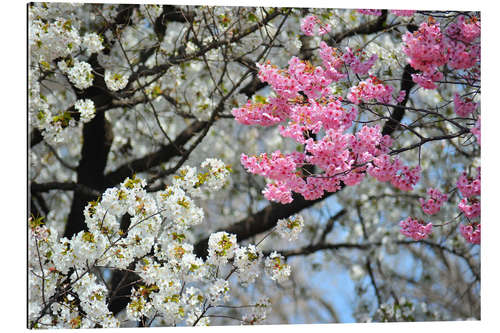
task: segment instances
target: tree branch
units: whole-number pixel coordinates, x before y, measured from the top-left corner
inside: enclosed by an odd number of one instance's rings
[[[47,192],[53,190],[57,190],[72,191],[80,193],[89,196],[99,196],[100,192],[94,189],[84,185],[72,182],[56,182],[40,183],[32,182],[30,188],[31,192],[39,193],[43,192]]]
[[[306,208],[308,208],[332,195],[334,192],[327,193],[321,198],[314,200],[307,200],[298,194],[294,194],[294,198],[292,202],[286,205],[274,203],[272,203],[263,209],[228,227],[220,230],[221,231],[225,231],[229,233],[236,234],[239,242],[249,238],[255,235],[269,230],[274,227],[279,219],[286,218]],[[197,256],[204,257],[208,256],[208,238],[206,238],[196,243],[194,250]]]
[[[205,127],[207,122],[201,121],[194,121],[179,134],[171,144],[164,146],[157,151],[149,154],[143,157],[127,163],[113,171],[105,175],[104,187],[106,188],[114,186],[122,181],[127,177],[131,176],[135,173],[142,172],[168,161],[175,156],[179,156],[179,152],[175,147],[181,147],[193,137],[197,133]]]
[[[386,22],[388,11],[386,10],[382,10],[382,14],[375,20],[366,23],[347,31],[337,33],[332,37],[328,41],[329,44],[336,44],[340,43],[343,39],[359,34],[370,34],[378,32],[386,28]]]

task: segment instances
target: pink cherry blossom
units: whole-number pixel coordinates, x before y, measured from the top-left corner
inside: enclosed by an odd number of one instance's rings
[[[481,224],[479,223],[470,223],[472,224],[465,225],[461,224],[460,227],[460,231],[462,235],[466,240],[468,242],[474,244],[480,244],[481,228]]]
[[[365,52],[358,51],[355,55],[351,50],[351,49],[347,47],[345,52],[342,58],[345,64],[349,65],[355,74],[365,75],[373,65],[378,58],[377,54],[372,54],[366,61],[362,61]]]
[[[411,191],[416,184],[420,179],[420,174],[421,170],[420,166],[418,166],[411,168],[407,166],[403,166],[393,177],[391,181],[392,185],[403,191]]]
[[[394,176],[401,166],[401,162],[397,159],[392,162],[390,155],[381,155],[373,160],[371,165],[367,168],[367,172],[373,177],[377,179],[378,181],[383,182],[390,181]]]
[[[243,124],[248,125],[252,125],[271,126],[277,124],[285,119],[286,111],[286,106],[282,106],[277,103],[279,99],[275,99],[270,103],[253,103],[249,100],[244,107],[240,108],[236,108],[232,110],[232,114],[233,114],[236,120]]]
[[[459,16],[456,22],[452,22],[447,28],[445,32],[445,43],[447,44],[448,64],[452,69],[466,69],[474,66],[480,61],[480,46],[479,41],[481,29],[480,22],[475,18],[469,19],[464,16]]]
[[[425,224],[423,221],[415,219],[409,216],[406,220],[400,221],[399,225],[401,228],[400,232],[404,235],[413,239],[417,241],[427,238],[432,231],[432,223]]]
[[[320,48],[319,53],[321,60],[322,58],[323,66],[325,69],[325,73],[326,77],[330,79],[334,82],[336,82],[347,77],[347,74],[340,72],[344,64],[344,60],[342,59],[341,52],[334,48],[329,47],[323,40],[320,44]]]
[[[424,198],[420,198],[419,201],[421,203],[422,209],[426,214],[432,215],[438,212],[439,212],[440,209],[442,205],[448,198],[447,194],[445,194],[441,193],[438,189],[429,188],[427,191],[428,196],[431,197],[427,200],[422,199]]]
[[[444,65],[447,60],[445,52],[445,47],[443,35],[440,28],[440,25],[431,20],[429,23],[424,22],[420,25],[419,30],[412,33],[408,32],[403,36],[403,51],[408,57],[408,62],[413,68],[421,71],[424,73],[434,73],[438,67]]]
[[[284,184],[286,183],[270,183],[272,184],[267,184],[266,189],[263,191],[264,197],[270,201],[274,201],[279,202],[283,204],[291,203],[293,201],[292,194],[291,190]]]
[[[272,65],[269,62],[265,64],[256,64],[259,69],[258,76],[261,81],[269,83],[278,94],[285,99],[292,98],[296,97],[300,88],[297,81],[292,78],[284,71],[277,68],[276,66]]]
[[[439,23],[436,23],[434,19],[430,18],[429,21],[421,24],[418,30],[412,33],[408,32],[403,36],[403,51],[408,57],[409,64],[415,69],[422,72],[412,75],[413,80],[421,86],[427,89],[436,89],[434,82],[440,81],[443,77],[442,73],[439,71],[439,67],[447,64],[450,69],[472,69],[465,77],[476,78],[480,62],[480,21],[474,17],[470,19],[463,16],[459,16],[456,22],[449,24],[444,33],[441,31]]]
[[[299,193],[307,200],[319,199],[326,192],[337,192],[343,185],[354,186],[363,180],[366,172],[380,181],[388,181],[397,188],[403,191],[411,191],[420,178],[420,167],[405,166],[398,158],[392,159],[388,154],[393,142],[392,138],[381,134],[381,125],[371,126],[365,125],[352,134],[348,131],[358,114],[355,106],[345,107],[341,97],[334,97],[328,85],[343,76],[342,67],[348,66],[357,74],[366,73],[377,57],[372,55],[366,62],[361,54],[355,54],[348,48],[343,55],[338,51],[321,42],[320,53],[324,66],[315,66],[294,56],[289,60],[287,69],[280,69],[269,63],[258,65],[259,71],[258,76],[260,80],[269,84],[274,91],[275,96],[256,103],[248,102],[244,107],[233,109],[232,114],[241,124],[268,126],[279,124],[278,130],[282,136],[291,138],[304,147],[304,153],[296,151],[289,154],[283,154],[278,150],[273,153],[253,156],[241,155],[241,163],[248,172],[267,177],[269,183],[263,193],[268,200],[286,203],[293,201],[292,193]],[[374,76],[371,76],[350,89],[348,99],[355,104],[374,100],[383,103],[397,102],[404,99],[405,93],[400,91],[398,98],[393,98],[392,94],[394,87],[384,84]],[[319,138],[315,137],[321,130],[323,134]],[[314,172],[309,171],[312,165]]]
[[[397,16],[407,16],[405,17],[413,16],[416,11],[417,10],[390,10],[391,13]]]
[[[477,103],[472,102],[472,100],[468,98],[462,99],[458,93],[455,93],[454,98],[454,110],[457,115],[461,117],[466,117],[476,109],[477,105]]]
[[[381,10],[377,9],[357,9],[356,11],[359,13],[366,15],[381,16],[382,12]]]
[[[431,74],[429,73],[424,73],[412,74],[412,80],[423,88],[428,89],[436,89],[436,84],[434,83],[443,79],[443,75],[441,72],[437,71]]]
[[[389,103],[391,102],[393,87],[384,85],[376,77],[372,76],[372,77],[360,82],[357,86],[351,87],[349,92],[347,96],[348,100],[355,104],[359,104],[361,102],[368,102],[374,99],[381,103]]]
[[[481,192],[481,179],[480,166],[477,169],[477,174],[476,178],[467,177],[467,173],[464,172],[463,174],[459,176],[457,183],[457,187],[464,198],[469,198],[473,196],[480,196]]]
[[[472,198],[463,198],[458,205],[458,207],[469,219],[474,218],[480,216],[481,210],[481,205],[479,200]]]
[[[327,33],[331,30],[331,26],[328,24],[323,24],[317,17],[313,15],[310,15],[305,18],[304,19],[301,24],[301,29],[303,33],[307,36],[313,36],[315,33],[315,29],[317,25],[318,27],[318,35],[322,35]]]
[[[313,99],[321,97],[329,93],[328,86],[331,84],[332,80],[326,77],[323,68],[319,66],[317,67],[312,66],[308,61],[302,61],[296,57],[292,57],[289,62],[288,73],[290,78],[297,83],[297,87],[307,95],[308,97]]]

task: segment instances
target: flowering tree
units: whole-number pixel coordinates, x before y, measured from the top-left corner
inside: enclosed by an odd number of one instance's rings
[[[29,328],[208,325],[272,323],[307,323],[479,319],[480,315],[480,66],[480,19],[479,12],[353,9],[313,9],[94,4],[31,3],[28,7],[29,33],[29,158],[28,279],[29,285],[28,324]],[[342,293],[331,287],[334,283],[346,285]]]

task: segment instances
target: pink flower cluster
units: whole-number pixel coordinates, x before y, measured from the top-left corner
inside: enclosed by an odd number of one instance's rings
[[[322,35],[327,33],[331,30],[331,26],[328,24],[323,24],[317,17],[313,15],[309,15],[302,21],[301,25],[301,29],[304,34],[308,36],[313,36],[315,33],[315,29],[317,25],[318,27],[318,35]]]
[[[403,101],[406,96],[406,92],[403,90],[402,89],[399,93],[398,97],[396,98],[396,102],[399,103],[401,103]]]
[[[419,180],[420,167],[411,169],[404,165],[397,159],[389,165],[378,165],[376,161],[391,159],[387,154],[392,143],[392,139],[388,136],[382,136],[378,125],[374,127],[365,126],[355,134],[343,133],[345,127],[339,124],[339,127],[326,129],[325,134],[321,139],[315,140],[311,138],[304,140],[306,153],[294,152],[290,154],[283,154],[279,151],[273,152],[269,158],[267,154],[255,156],[241,155],[241,163],[249,172],[267,177],[272,181],[263,193],[268,200],[289,203],[292,199],[292,191],[301,194],[306,200],[313,200],[319,198],[326,192],[334,192],[340,189],[341,182],[349,186],[357,185],[364,177],[364,171],[368,170],[369,174],[382,181],[390,180],[393,185],[402,190],[409,191]],[[305,165],[314,165],[324,172],[320,174],[305,174],[301,168]],[[368,165],[371,161],[374,165]]]
[[[329,85],[344,74],[340,73],[340,67],[347,63],[355,72],[362,73],[372,66],[375,56],[364,62],[348,48],[343,56],[322,42],[320,53],[325,69],[294,57],[290,59],[288,69],[282,70],[268,63],[259,66],[258,78],[262,81],[268,83],[278,95],[259,103],[248,102],[245,106],[233,109],[232,113],[239,122],[248,125],[252,124],[267,126],[287,122],[278,126],[281,136],[291,138],[304,147],[304,152],[296,151],[290,154],[284,154],[279,151],[273,153],[254,156],[241,155],[241,163],[249,172],[261,175],[270,180],[263,193],[268,200],[288,203],[293,200],[292,193],[299,193],[307,200],[313,200],[321,197],[325,192],[334,192],[340,189],[342,185],[352,186],[362,182],[367,172],[380,180],[389,181],[398,188],[405,191],[410,191],[420,178],[420,167],[409,168],[396,158],[393,163],[388,154],[393,141],[389,136],[381,134],[380,126],[364,126],[353,134],[347,132],[358,115],[356,107],[344,108],[341,97],[335,98],[331,93]],[[352,89],[349,94],[349,99],[357,101],[374,99],[386,103],[390,101],[393,88],[382,84],[377,78],[371,77]],[[315,135],[321,131],[325,133],[318,139]],[[404,94],[400,94],[398,100],[404,99]],[[387,161],[386,165],[379,161]]]
[[[318,98],[328,94],[329,90],[328,86],[332,83],[332,80],[326,77],[325,73],[322,67],[319,66],[315,67],[306,61],[302,61],[296,57],[292,57],[289,61],[288,71],[289,75],[297,85],[301,91],[302,91],[311,99]]]
[[[420,85],[422,87],[426,89],[434,89],[438,86],[434,83],[443,79],[443,75],[441,72],[437,71],[431,74],[429,73],[424,73],[412,74],[412,80],[416,83]]]
[[[468,225],[460,225],[460,231],[462,235],[467,241],[468,242],[474,244],[480,244],[481,228],[481,224],[476,223],[472,223]]]
[[[273,152],[269,158],[266,153],[258,156],[248,156],[242,153],[241,160],[242,164],[249,172],[267,177],[272,181],[267,185],[264,195],[268,200],[289,203],[292,199],[292,191],[301,194],[306,200],[313,200],[321,197],[325,191],[334,192],[340,189],[341,182],[349,186],[355,185],[362,181],[366,167],[361,164],[368,163],[376,156],[386,154],[393,140],[389,137],[380,135],[380,126],[371,127],[365,126],[355,135],[343,132],[345,127],[341,126],[336,129],[326,129],[325,134],[320,140],[309,138],[305,141],[305,153],[296,152],[284,155],[279,151]],[[300,168],[305,165],[314,165],[324,172],[318,175],[306,174]],[[399,186],[403,187],[400,183],[394,182]]]
[[[480,168],[477,168],[477,175],[474,179],[466,176],[468,175],[465,172],[460,176],[457,182],[457,187],[464,198],[460,202],[458,206],[461,211],[469,218],[474,218],[479,216],[481,211],[481,206],[479,197],[481,193],[481,183]]]
[[[291,98],[295,98],[300,90],[300,88],[297,81],[292,78],[286,71],[279,69],[268,61],[268,64],[256,64],[259,69],[258,76],[261,81],[269,83],[278,94],[285,99]]]
[[[453,69],[466,69],[479,66],[480,57],[480,45],[478,40],[480,37],[480,22],[475,18],[467,19],[463,16],[459,16],[456,22],[451,23],[447,28],[443,34],[438,23],[432,18],[420,25],[419,30],[412,33],[408,32],[403,36],[403,51],[408,57],[408,62],[413,68],[421,71],[423,73],[413,74],[412,77],[415,82],[426,89],[436,89],[434,82],[442,80],[443,76],[438,68],[446,64]]]
[[[366,53],[359,50],[357,50],[355,54],[350,48],[346,47],[345,52],[343,53],[335,48],[329,47],[325,42],[321,42],[319,54],[323,62],[323,67],[325,68],[326,76],[330,79],[335,82],[345,78],[346,74],[340,72],[344,64],[350,67],[355,74],[366,75],[375,62],[378,58],[377,54],[372,54],[369,58],[365,60]]]
[[[308,62],[292,57],[289,62],[288,70],[282,70],[270,64],[256,64],[259,68],[258,76],[261,81],[269,83],[278,96],[270,99],[264,103],[253,103],[249,101],[244,107],[232,109],[232,113],[239,122],[248,125],[272,126],[289,118],[292,120],[287,129],[282,129],[282,134],[289,137],[293,137],[299,140],[304,130],[312,130],[315,134],[323,126],[327,128],[349,127],[357,115],[354,109],[348,112],[341,106],[340,101],[331,97],[329,86],[333,81],[322,67],[314,67]],[[300,91],[305,93],[306,97],[299,94]],[[321,103],[315,102],[317,98],[321,99]]]
[[[407,16],[405,17],[413,16],[416,11],[417,10],[391,10],[390,12],[395,15],[398,16]]]
[[[406,220],[400,221],[399,225],[401,228],[400,232],[404,235],[413,239],[417,241],[427,238],[432,231],[432,223],[425,224],[423,221],[415,219],[409,216]]]
[[[269,159],[266,153],[258,156],[248,156],[244,154],[241,155],[241,164],[250,172],[256,174],[260,174],[269,178],[277,182],[268,184],[264,193],[265,197],[269,200],[277,201],[283,203],[288,203],[292,201],[291,189],[299,188],[303,186],[304,182],[297,172],[297,167],[304,163],[305,154],[296,152],[284,155],[278,150],[273,153]]]
[[[246,125],[272,126],[286,119],[287,107],[283,102],[283,100],[278,98],[272,98],[269,103],[253,103],[249,100],[243,108],[236,108],[232,110],[232,113],[239,122]]]
[[[462,100],[459,94],[455,92],[454,99],[454,110],[457,115],[461,117],[466,117],[476,109],[477,105],[477,103],[472,102],[472,100],[468,98],[466,98]]]
[[[284,204],[290,203],[293,201],[291,189],[283,182],[275,183],[268,184],[263,192],[265,198],[271,201],[275,201]]]
[[[439,24],[430,19],[429,23],[422,23],[417,31],[413,33],[407,32],[403,37],[403,51],[408,57],[408,62],[413,68],[421,71],[421,74],[413,74],[412,77],[415,82],[427,89],[434,89],[435,85],[431,82],[442,79],[442,74],[437,74],[438,67],[444,65],[448,59],[444,51],[445,47],[443,35],[440,29]]]
[[[448,200],[448,198],[447,194],[445,194],[441,193],[438,189],[429,188],[427,191],[428,196],[431,197],[427,200],[422,199],[424,198],[420,198],[419,201],[421,203],[422,209],[426,214],[432,215],[438,212],[439,212],[440,208],[444,202]]]
[[[302,61],[296,57],[292,57],[289,61],[289,66],[287,71],[279,69],[275,66],[269,63],[261,65],[262,64],[256,64],[259,69],[258,76],[261,81],[269,83],[276,92],[281,98],[276,101],[281,102],[299,97],[299,91],[303,92],[310,98],[319,98],[329,93],[328,87],[333,81],[327,77],[322,67],[318,66],[316,67],[307,61]],[[284,107],[286,103],[282,103],[281,107]]]
[[[371,154],[370,158],[382,154],[388,153],[389,149],[392,145],[393,141],[391,137],[386,135],[382,136],[381,131],[380,125],[373,126],[375,127],[363,126],[355,135],[355,137],[352,137],[351,144],[351,148],[353,152],[361,156],[365,153]]]
[[[304,134],[308,132],[315,134],[319,132],[322,128],[327,129],[348,129],[357,115],[357,112],[354,108],[349,111],[343,108],[339,99],[337,100],[331,99],[320,102],[312,100],[307,104],[298,104],[290,106],[290,110],[289,114],[290,120],[287,127],[280,125],[279,129],[282,136],[292,138],[300,144],[304,144],[307,138]]]
[[[382,12],[381,10],[377,9],[357,9],[356,11],[359,13],[367,15],[380,16],[381,16]]]
[[[360,82],[357,86],[351,87],[349,92],[347,96],[348,100],[355,104],[358,104],[363,101],[367,102],[373,99],[381,103],[390,103],[392,97],[393,87],[384,85],[376,77],[372,76],[365,80]]]
[[[468,19],[464,16],[459,16],[456,22],[451,23],[445,31],[445,41],[447,45],[448,65],[453,69],[466,69],[474,66],[480,61],[480,45],[479,41],[481,29],[481,25],[477,18]]]
[[[481,212],[481,205],[479,200],[474,198],[463,198],[458,205],[459,209],[469,218],[474,218],[479,216]]]
[[[368,174],[382,182],[390,181],[392,185],[403,191],[410,191],[419,180],[421,170],[419,166],[410,169],[408,166],[404,166],[400,160],[396,158],[392,161],[389,155],[381,155],[381,156],[374,158],[371,165],[367,169]]]
[[[334,82],[344,79],[347,75],[340,72],[344,64],[342,58],[337,49],[332,48],[327,45],[323,40],[320,44],[319,56],[322,60],[325,71],[325,75]]]
[[[460,175],[457,182],[457,187],[462,195],[467,198],[474,196],[480,196],[481,192],[481,181],[480,166],[477,169],[477,174],[476,178],[472,178],[467,176],[465,172]]]
[[[356,55],[352,52],[350,48],[347,47],[345,52],[342,58],[345,64],[349,65],[355,74],[365,75],[373,65],[378,58],[376,54],[371,55],[369,59],[364,62],[361,61],[361,57],[365,55],[365,52],[358,51]]]
[[[404,43],[403,48],[403,52],[409,57],[408,62],[412,67],[425,73],[434,73],[438,67],[445,64],[447,59],[443,51],[445,47],[442,33],[440,29],[439,23],[433,23],[432,20],[429,24],[425,22],[420,25],[419,30],[412,33],[408,32],[402,37]]]

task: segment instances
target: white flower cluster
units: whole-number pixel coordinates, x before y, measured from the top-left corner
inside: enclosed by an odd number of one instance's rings
[[[404,321],[413,321],[414,319],[415,308],[413,304],[402,297],[397,304],[385,303],[381,304],[377,311],[375,315],[376,319],[383,322]]]
[[[63,143],[69,146],[77,130],[76,123],[71,117],[67,117],[61,109],[66,109],[71,106],[73,94],[66,90],[67,85],[61,79],[62,75],[51,75],[59,66],[60,70],[77,89],[85,89],[91,86],[93,81],[92,67],[87,63],[78,59],[82,56],[82,46],[84,39],[80,35],[81,22],[76,14],[81,6],[69,4],[46,4],[39,3],[28,6],[29,60],[28,75],[29,107],[30,125],[39,130],[44,140],[53,145],[57,146]],[[55,89],[51,81],[44,82],[43,89],[50,89],[51,93],[45,97],[40,88],[45,76],[50,80],[64,89]],[[56,66],[53,62],[57,59],[61,59]]]
[[[57,64],[62,71],[67,73],[69,81],[78,89],[85,89],[89,87],[93,84],[94,75],[92,72],[92,68],[90,64],[84,61],[75,61],[73,66],[69,67],[65,67],[65,61],[61,61]]]
[[[237,244],[236,235],[223,232],[218,232],[210,235],[208,243],[208,257],[207,261],[215,265],[219,265],[227,263],[229,259],[233,259],[235,249],[237,248]]]
[[[271,277],[271,279],[280,282],[287,280],[291,273],[291,267],[285,263],[285,258],[274,250],[267,259],[266,257],[265,264],[266,271]]]
[[[102,43],[103,41],[102,37],[100,37],[97,33],[93,32],[87,32],[83,37],[82,41],[82,45],[86,50],[87,55],[89,56],[94,53],[97,53],[104,49],[104,47]]]
[[[301,46],[302,48],[302,43],[300,40],[300,35],[293,33],[289,32],[287,36],[285,31],[283,31],[280,35],[284,35],[285,45],[285,50],[292,55],[297,55],[300,51]]]
[[[223,279],[217,279],[209,288],[209,299],[211,304],[215,305],[222,304],[221,300],[228,302],[230,298],[229,291],[229,284],[227,280]]]
[[[174,176],[172,181],[173,185],[183,188],[187,192],[194,197],[201,197],[200,182],[200,178],[197,173],[197,168],[189,166],[184,166],[179,169],[178,174]]]
[[[106,85],[111,91],[117,91],[122,89],[125,88],[128,82],[130,74],[126,73],[120,73],[116,72],[106,69],[105,72],[105,77],[104,77]]]
[[[86,123],[93,119],[95,115],[95,106],[93,101],[89,99],[86,99],[82,100],[77,100],[74,105],[75,109],[79,111],[80,115],[80,120],[85,123]]]
[[[230,167],[226,166],[223,162],[217,159],[211,158],[207,158],[201,165],[202,168],[208,168],[208,174],[205,181],[206,186],[212,191],[216,191],[222,188],[230,174]]]
[[[262,260],[262,252],[258,251],[254,245],[251,244],[246,247],[240,247],[235,250],[234,264],[237,268],[239,275],[239,282],[243,285],[254,282],[256,278],[260,275],[260,264]]]
[[[96,327],[97,324],[102,325],[105,327],[119,327],[119,322],[108,309],[106,299],[107,301],[107,290],[105,286],[97,281],[96,275],[91,274],[87,274],[83,276],[79,276],[74,272],[70,279],[74,281],[73,290],[78,294],[80,302],[79,305],[86,314],[86,316],[82,319],[81,328],[91,328]]]
[[[44,306],[42,294],[45,297],[50,297],[56,293],[58,274],[45,274],[41,272],[50,272],[51,268],[50,262],[43,261],[39,261],[38,253],[45,257],[51,256],[51,245],[57,242],[57,233],[53,230],[41,225],[39,221],[31,219],[29,220],[30,228],[28,238],[28,270],[31,274],[28,274],[28,283],[30,287],[28,290],[28,301],[30,305],[28,308],[28,316],[31,320],[38,317]],[[50,320],[49,316],[45,316],[41,321]],[[44,276],[44,283],[40,283],[41,281],[40,276]]]
[[[157,198],[159,203],[160,209],[164,210],[172,225],[172,227],[178,230],[183,230],[189,227],[200,224],[204,218],[204,214],[203,210],[195,205],[191,198],[187,196],[185,192],[179,186],[169,186],[163,191],[158,192]]]
[[[182,322],[188,325],[208,325],[210,321],[204,314],[207,306],[215,307],[231,300],[231,290],[228,278],[234,274],[242,285],[254,282],[260,273],[263,254],[252,244],[242,247],[237,244],[236,235],[225,232],[217,232],[209,235],[207,260],[196,256],[193,245],[186,240],[191,227],[202,222],[204,213],[179,185],[188,187],[201,181],[202,185],[213,188],[220,188],[221,181],[227,177],[228,172],[224,164],[217,160],[209,159],[202,164],[208,171],[199,178],[194,172],[195,168],[186,167],[180,170],[183,179],[178,178],[175,184],[156,194],[146,193],[146,182],[136,177],[128,178],[117,187],[107,189],[100,200],[91,202],[85,207],[84,214],[88,230],[79,232],[71,238],[57,238],[57,232],[46,227],[40,220],[30,220],[29,268],[31,272],[29,280],[29,319],[35,327],[52,327],[55,320],[61,328],[119,327],[121,323],[108,309],[108,291],[95,274],[95,269],[131,269],[140,276],[141,282],[133,287],[130,300],[126,308],[127,319],[136,321],[144,318],[160,318],[166,325],[177,325]],[[283,281],[290,273],[290,266],[283,264],[284,258],[274,253],[266,261],[265,267],[273,280]],[[268,302],[263,301],[254,305],[251,313],[245,316],[244,323],[255,323],[264,319],[269,309]],[[71,292],[62,300],[50,297],[69,285],[62,286],[60,281],[68,281]],[[120,224],[125,213],[130,214],[130,224],[126,227]],[[48,299],[52,300],[50,311],[44,310]],[[84,309],[85,315],[81,315],[79,309]],[[221,274],[231,270],[231,275]]]
[[[54,59],[67,56],[78,50],[81,43],[81,39],[71,20],[66,20],[62,18],[56,18],[52,23],[41,19],[32,19],[30,20],[29,33],[30,55],[36,59],[31,59],[47,67]]]
[[[203,197],[205,192],[212,192],[220,190],[227,182],[231,171],[230,167],[224,164],[221,160],[212,158],[207,158],[200,166],[209,170],[206,172],[197,173],[197,169],[189,166],[184,166],[179,169],[178,175],[174,176],[173,183],[174,185],[182,188],[188,193],[194,197]]]
[[[242,317],[242,322],[243,324],[252,325],[262,322],[267,316],[271,308],[271,303],[268,297],[263,297],[257,301],[251,312]]]
[[[277,223],[277,231],[281,237],[286,238],[290,241],[296,240],[303,228],[304,224],[304,218],[300,215],[296,214],[291,216],[286,219],[279,219]]]
[[[69,142],[71,137],[74,133],[69,130],[75,127],[75,122],[72,118],[68,124],[70,126],[63,126],[63,123],[59,121],[55,121],[49,122],[44,128],[43,126],[44,131],[42,133],[43,138],[49,143],[56,145],[63,144],[61,143]],[[54,117],[59,117],[58,115]]]

